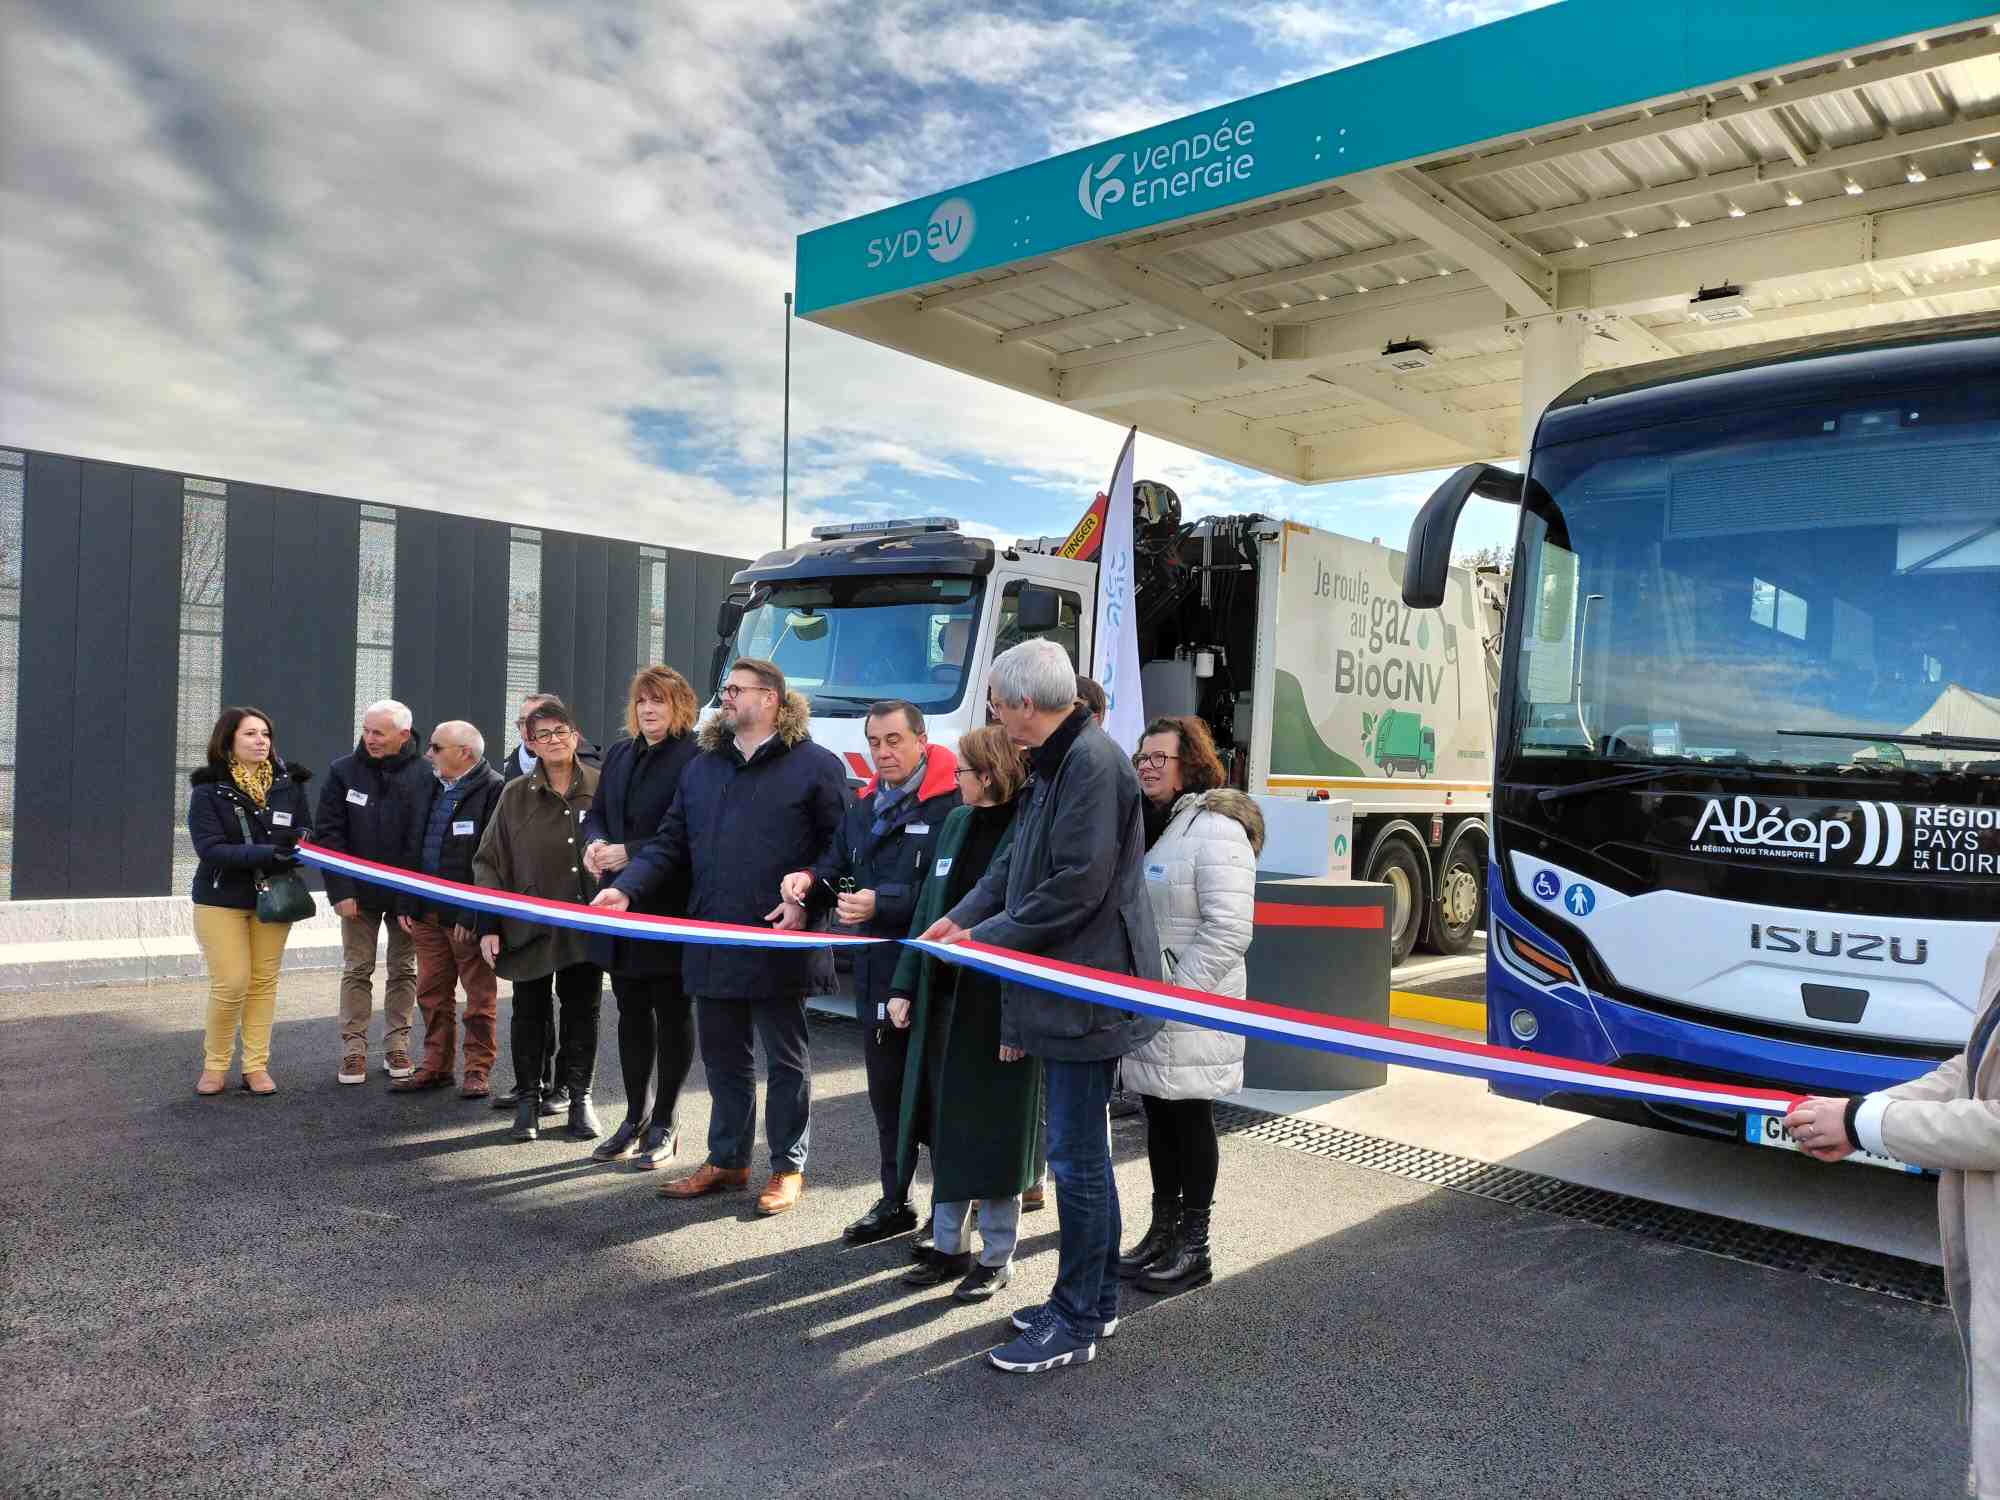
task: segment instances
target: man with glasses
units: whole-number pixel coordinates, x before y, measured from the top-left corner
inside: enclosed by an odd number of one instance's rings
[[[541,1052],[544,1062],[540,1093],[540,1112],[544,1115],[562,1114],[569,1108],[567,1063],[552,1021]],[[560,699],[554,694],[539,690],[522,698],[515,726],[520,742],[508,755],[500,773],[506,783],[533,772],[539,760],[527,735],[528,717],[535,708]],[[601,759],[599,748],[579,736],[574,758],[582,764],[598,768]],[[493,1107],[498,1110],[514,1109],[518,1101],[517,1090],[511,1089],[493,1097]]]
[[[497,979],[478,948],[476,912],[427,898],[405,897],[399,925],[412,939],[417,955],[417,1000],[426,1030],[423,1060],[412,1076],[391,1083],[392,1091],[414,1092],[451,1086],[457,1042],[455,988],[465,989],[463,1096],[469,1100],[490,1095],[489,1077],[497,1055]],[[504,784],[502,776],[484,761],[484,740],[474,725],[463,721],[446,721],[433,730],[425,753],[432,773],[429,807],[425,810],[418,868],[426,875],[466,884],[474,884],[473,859]]]
[[[809,738],[809,703],[788,689],[781,669],[769,661],[744,657],[729,668],[718,713],[698,732],[699,755],[688,765],[656,836],[634,852],[626,869],[592,904],[622,911],[679,876],[691,882],[688,915],[696,919],[795,930],[807,925],[804,904],[783,898],[785,876],[818,865],[832,845],[849,801],[841,760]],[[832,990],[831,950],[825,948],[779,949],[690,944],[684,952],[683,983],[697,1001],[697,1032],[712,1102],[707,1160],[693,1174],[662,1185],[660,1195],[676,1200],[748,1187],[755,1136],[755,1039],[761,1039],[766,1057],[766,1133],[773,1174],[755,1207],[767,1217],[791,1209],[801,1196],[810,1136],[810,1067],[804,998]]]
[[[1013,743],[1028,754],[1032,776],[1014,817],[1012,842],[954,909],[921,934],[925,940],[950,943],[970,936],[985,944],[1156,981],[1162,976],[1159,938],[1144,878],[1144,799],[1132,764],[1078,701],[1076,673],[1064,648],[1049,640],[1028,640],[997,657],[989,676],[989,703]],[[1118,1324],[1120,1213],[1110,1151],[1107,1103],[1118,1059],[1160,1030],[1160,1020],[1010,982],[1002,988],[1002,1057],[1035,1056],[1046,1064],[1049,1164],[1058,1187],[1059,1266],[1051,1300],[1012,1318],[1020,1337],[988,1355],[1005,1372],[1032,1373],[1089,1361]]]
[[[815,867],[786,876],[784,894],[818,914],[831,908],[843,928],[877,937],[905,938],[944,818],[960,804],[956,758],[948,748],[929,743],[921,710],[905,700],[883,700],[870,706],[864,728],[876,774],[849,809],[827,854]],[[855,950],[852,971],[857,1018],[861,1022],[869,1102],[878,1128],[880,1200],[843,1232],[848,1244],[869,1244],[916,1228],[916,1217],[908,1202],[910,1183],[900,1163],[898,1141],[910,1032],[891,1023],[888,1013],[890,986],[903,950],[898,942]]]

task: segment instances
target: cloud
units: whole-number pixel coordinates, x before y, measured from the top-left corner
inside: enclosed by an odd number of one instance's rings
[[[1075,16],[909,0],[773,0],[756,7],[441,0],[384,10],[276,0],[248,9],[181,0],[21,0],[0,53],[0,441],[607,534],[754,551],[777,540],[784,409],[784,314],[795,235],[812,227],[1283,82],[1411,36],[1468,24],[1435,0],[1416,9],[1259,5],[1246,26],[1186,1],[1108,4]],[[790,491],[796,516],[836,519],[948,498],[997,536],[1061,532],[1103,482],[1120,437],[1110,425],[800,322],[793,330]],[[1334,518],[1408,513],[1428,487],[1417,477],[1363,493],[1291,487],[1162,443],[1148,443],[1142,467],[1178,487],[1192,514],[1247,507]]]

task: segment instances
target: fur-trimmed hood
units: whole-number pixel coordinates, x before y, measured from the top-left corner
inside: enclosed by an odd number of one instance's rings
[[[778,710],[775,728],[777,737],[788,750],[809,739],[810,704],[804,695],[794,690],[788,690]],[[703,753],[721,751],[733,738],[725,728],[721,713],[717,712],[699,729],[698,742]]]
[[[1176,801],[1173,817],[1177,818],[1190,809],[1209,812],[1234,819],[1243,827],[1248,837],[1253,854],[1260,854],[1265,842],[1266,832],[1263,814],[1254,799],[1242,792],[1229,788],[1218,788],[1203,792],[1185,794]]]
[[[190,774],[190,784],[196,786],[215,784],[233,784],[233,780],[226,767],[203,765]],[[288,763],[279,758],[273,768],[278,775],[302,786],[311,780],[314,773],[303,767]]]

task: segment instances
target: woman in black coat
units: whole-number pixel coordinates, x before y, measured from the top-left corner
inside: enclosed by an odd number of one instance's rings
[[[193,927],[210,979],[205,1036],[205,1059],[195,1093],[206,1097],[221,1094],[241,1027],[243,1091],[262,1098],[277,1091],[267,1069],[279,971],[291,923],[260,923],[256,911],[258,888],[269,872],[295,865],[298,839],[310,831],[309,772],[278,759],[272,720],[259,709],[231,706],[220,716],[209,741],[206,765],[192,773],[187,826],[199,863],[192,883]]]
[[[630,941],[605,935],[592,938],[592,959],[609,973],[619,1009],[618,1042],[627,1103],[625,1121],[592,1155],[598,1161],[630,1160],[636,1169],[651,1170],[675,1156],[675,1110],[694,1055],[695,1035],[692,1002],[682,985],[680,943]],[[698,753],[693,731],[700,707],[685,677],[666,666],[643,667],[630,684],[626,722],[628,736],[605,752],[598,792],[584,825],[586,868],[606,885],[630,862],[630,849],[653,835],[674,799],[685,766]],[[631,908],[648,915],[685,915],[687,882],[682,878]]]

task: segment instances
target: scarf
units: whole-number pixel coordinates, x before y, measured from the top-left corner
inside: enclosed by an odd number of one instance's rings
[[[237,788],[252,800],[257,807],[262,808],[267,805],[268,795],[275,779],[272,762],[268,759],[248,768],[231,757],[228,764],[232,779]]]
[[[1146,847],[1150,849],[1155,845],[1171,823],[1179,797],[1164,805],[1142,796]]]
[[[927,762],[920,762],[917,770],[900,786],[879,785],[875,794],[875,808],[871,832],[878,840],[887,834],[904,803],[913,798],[921,783],[927,767]]]

